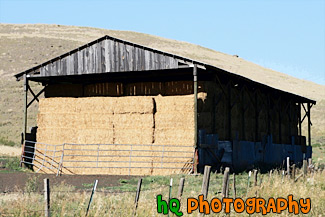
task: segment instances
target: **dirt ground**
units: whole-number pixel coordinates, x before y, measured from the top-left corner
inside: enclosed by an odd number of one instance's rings
[[[13,156],[20,156],[21,154],[22,149],[19,147],[12,147],[8,146],[0,145],[0,155]]]
[[[115,186],[119,186],[121,179],[127,180],[128,179],[135,178],[135,176],[124,176],[102,175],[65,175],[57,176],[54,174],[42,174],[34,173],[27,171],[18,171],[8,170],[5,166],[5,162],[0,160],[0,193],[9,193],[23,191],[28,182],[35,182],[36,190],[41,192],[43,189],[43,179],[49,178],[51,186],[58,185],[62,183],[68,185],[75,186],[76,190],[92,189],[91,188],[93,182],[94,184],[94,180],[98,179],[98,184],[97,188],[102,188]],[[21,152],[21,148],[4,146],[5,145],[0,145],[0,156],[8,156],[12,157],[16,156],[20,156]]]
[[[75,186],[77,190],[91,189],[92,184],[94,180],[98,179],[98,183],[97,188],[111,187],[120,185],[120,179],[130,179],[135,177],[133,176],[122,176],[100,175],[64,175],[56,177],[56,175],[52,174],[40,174],[24,172],[16,172],[4,173],[0,167],[0,193],[9,193],[14,192],[23,191],[26,185],[26,183],[36,179],[36,187],[37,185],[36,191],[42,192],[43,188],[43,179],[49,178],[51,186],[56,185],[63,183],[67,185]]]

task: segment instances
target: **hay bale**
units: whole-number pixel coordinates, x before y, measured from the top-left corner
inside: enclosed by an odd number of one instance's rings
[[[192,129],[175,129],[169,128],[171,129],[156,129],[155,132],[155,143],[160,144],[179,144],[194,145],[194,130]]]
[[[154,121],[153,114],[151,113],[143,113],[145,114],[137,113],[127,114],[129,113],[125,114],[114,114],[114,127],[116,130],[125,129],[134,129],[138,128],[145,129],[152,129],[154,126]]]
[[[179,113],[185,113],[189,112],[193,113],[194,109],[194,99],[193,95],[187,95],[185,96],[164,96],[166,97],[160,96],[154,97],[154,99],[156,103],[156,108],[157,112],[159,112],[170,113],[171,111]]]
[[[194,113],[192,112],[182,113],[182,115],[176,112],[170,111],[172,112],[167,113],[161,112],[157,112],[155,115],[155,128],[158,129],[168,129],[166,128],[173,129],[194,129]]]
[[[153,108],[154,110],[153,103],[153,98],[149,96],[126,96],[128,97],[123,97],[115,98],[116,100],[114,107],[114,114],[134,113],[147,114],[153,114]]]
[[[153,128],[147,129],[149,128],[136,128],[134,129],[123,129],[115,130],[114,133],[114,143],[117,144],[151,144],[153,140]]]

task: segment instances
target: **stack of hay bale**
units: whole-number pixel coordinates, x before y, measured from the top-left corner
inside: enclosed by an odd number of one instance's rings
[[[108,168],[75,168],[68,170],[72,173],[81,174],[129,174],[134,175],[167,174],[181,171],[173,168],[184,168],[184,161],[190,161],[193,156],[193,146],[194,142],[193,133],[194,120],[193,109],[193,97],[183,96],[156,97],[144,96],[130,96],[128,97],[98,97],[76,98],[45,98],[40,100],[39,108],[37,141],[47,144],[65,144],[64,161],[64,167],[110,167]],[[88,162],[97,160],[98,148],[101,161],[112,161],[110,162]],[[99,146],[91,145],[73,145],[76,144],[108,144]],[[67,161],[85,161],[83,162],[69,162]],[[173,165],[167,162],[176,162]],[[132,154],[130,144],[137,146],[132,146]],[[152,157],[140,157],[148,155]],[[178,159],[177,155],[183,157]]]

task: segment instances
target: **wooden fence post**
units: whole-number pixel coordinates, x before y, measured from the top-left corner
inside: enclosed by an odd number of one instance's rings
[[[257,182],[258,170],[255,169],[254,172],[254,186],[257,186]]]
[[[224,172],[223,183],[222,194],[222,198],[226,197],[227,189],[228,185],[229,173],[229,167],[226,167]]]
[[[204,195],[204,199],[207,199],[208,194],[209,182],[210,178],[211,166],[205,166],[204,171],[203,181],[202,186],[202,194]]]
[[[287,157],[287,175],[289,179],[290,176],[290,157]]]
[[[235,200],[236,196],[236,184],[235,177],[235,173],[233,173],[233,197]]]
[[[250,183],[251,171],[249,171],[248,176],[247,188],[246,195],[248,194],[248,190],[250,186]]]
[[[308,158],[308,170],[310,174],[312,171],[312,158]]]
[[[178,199],[180,200],[182,196],[184,187],[185,178],[181,178],[179,183],[178,194]]]
[[[142,182],[142,178],[141,177],[138,181],[137,190],[135,200],[135,205],[134,209],[133,216],[136,216],[136,212],[138,205],[139,198],[141,189]]]
[[[49,180],[50,179],[46,178],[44,180],[44,201],[45,199],[44,209],[45,217],[50,217],[50,191]]]
[[[170,203],[171,197],[172,188],[173,182],[173,178],[171,178],[170,181],[169,189],[169,193],[168,204]],[[168,217],[169,217],[169,210],[168,212]]]
[[[292,167],[292,176],[291,176],[294,181],[295,179],[295,175],[296,171],[295,164],[293,164]]]
[[[303,175],[306,176],[307,172],[307,160],[303,160]]]

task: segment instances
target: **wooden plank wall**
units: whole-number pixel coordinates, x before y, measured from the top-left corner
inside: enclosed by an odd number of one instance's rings
[[[40,70],[40,76],[57,76],[70,75],[87,74],[111,72],[143,71],[150,70],[157,70],[178,68],[178,62],[176,58],[155,52],[142,48],[107,39],[104,40],[82,49],[70,55],[44,66]]]

